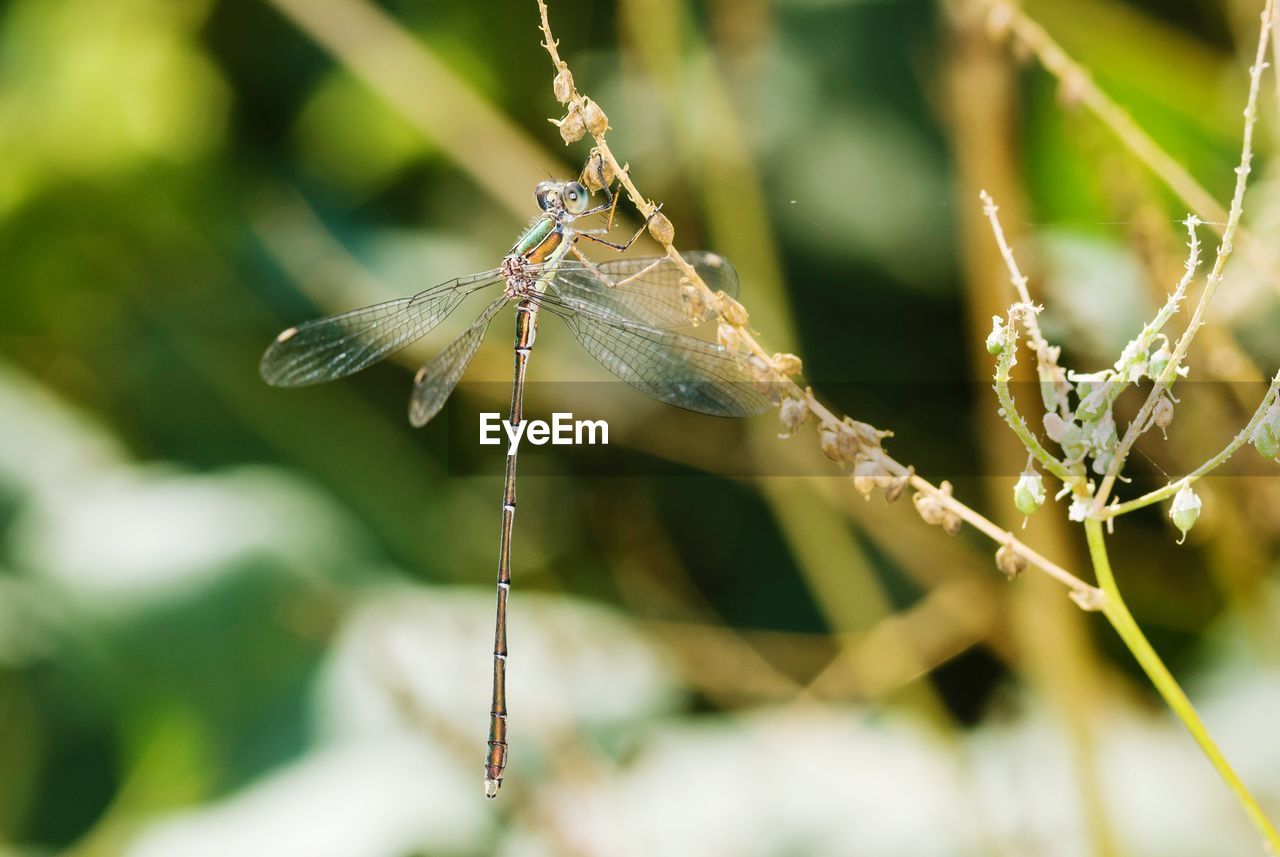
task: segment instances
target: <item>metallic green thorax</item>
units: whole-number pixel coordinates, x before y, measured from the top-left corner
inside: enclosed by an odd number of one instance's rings
[[[542,217],[529,228],[521,237],[512,249],[512,255],[527,256],[547,239],[553,232],[557,231],[558,223],[551,217]]]

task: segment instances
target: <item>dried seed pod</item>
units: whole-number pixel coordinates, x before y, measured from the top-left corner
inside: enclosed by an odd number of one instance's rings
[[[1172,401],[1165,395],[1161,395],[1154,407],[1152,417],[1155,426],[1161,429],[1163,435],[1165,430],[1171,423],[1174,416],[1174,407]]]
[[[819,438],[820,446],[824,455],[829,459],[836,462],[841,462],[843,459],[840,451],[836,432],[824,426],[819,432]]]
[[[755,388],[759,392],[767,395],[775,402],[779,400],[777,378],[776,374],[771,365],[768,364],[757,355],[751,353],[745,362],[746,367]]]
[[[586,127],[580,112],[572,109],[565,117],[557,122],[561,136],[566,145],[578,141],[584,136]]]
[[[567,67],[562,67],[553,80],[553,92],[556,99],[563,104],[568,104],[573,95],[574,86],[572,74]]]
[[[721,296],[721,314],[729,323],[738,327],[747,327],[749,320],[748,314],[744,306],[733,298],[722,293]]]
[[[583,170],[582,180],[589,190],[596,192],[601,190],[612,183],[616,175],[611,162],[603,157],[598,150],[593,149]]]
[[[878,477],[884,475],[883,470],[877,462],[868,459],[864,459],[857,462],[854,469],[853,479],[854,487],[868,501],[878,486]]]
[[[788,353],[775,353],[772,359],[773,367],[778,374],[784,377],[794,377],[800,374],[802,370],[802,361],[798,356]]]
[[[670,246],[674,239],[674,228],[669,219],[660,212],[655,212],[648,222],[648,229],[651,236],[660,244],[664,246]]]
[[[946,511],[942,504],[932,494],[919,491],[913,495],[913,503],[918,513],[927,524],[934,525],[941,525],[944,520]]]
[[[792,437],[801,426],[808,420],[810,413],[807,403],[801,399],[786,397],[780,402],[780,419],[784,431],[778,435],[784,439]]]
[[[609,128],[607,116],[595,102],[589,99],[584,99],[584,104],[582,110],[585,126],[592,135],[598,137],[604,135]]]
[[[847,421],[842,423],[838,433],[838,442],[842,455],[848,460],[854,460],[863,455],[864,448],[859,435]]]
[[[914,468],[908,467],[907,472],[899,476],[893,477],[884,490],[884,495],[886,502],[891,503],[896,501],[908,484]]]
[[[695,325],[700,324],[705,321],[707,308],[703,290],[686,279],[681,281],[681,298],[686,314]]]
[[[963,522],[959,515],[949,509],[945,509],[942,524],[942,528],[949,535],[955,536],[961,531]]]
[[[1010,580],[1016,579],[1028,566],[1027,560],[1022,555],[1015,551],[1011,543],[1005,543],[999,547],[995,555],[996,567]]]
[[[846,417],[842,424],[846,432],[850,434],[860,450],[864,451],[877,450],[881,448],[881,439],[892,436],[892,432],[879,430],[868,424]]]

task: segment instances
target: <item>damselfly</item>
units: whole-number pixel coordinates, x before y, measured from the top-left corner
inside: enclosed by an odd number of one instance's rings
[[[293,387],[329,381],[355,373],[410,345],[440,323],[468,296],[498,286],[499,291],[470,326],[435,355],[416,375],[408,411],[412,425],[423,426],[439,412],[477,351],[493,318],[505,304],[516,302],[514,375],[509,421],[514,429],[522,420],[527,361],[534,342],[539,312],[543,309],[563,320],[582,346],[617,377],[648,396],[685,409],[718,416],[743,417],[765,412],[772,404],[741,360],[718,344],[679,331],[693,325],[682,271],[668,257],[624,258],[596,265],[580,252],[576,242],[583,237],[623,253],[638,238],[645,226],[623,244],[606,240],[617,199],[604,181],[599,182],[606,202],[591,208],[588,189],[579,181],[543,181],[534,191],[541,213],[495,269],[457,279],[406,297],[313,321],[283,331],[264,354],[260,374],[271,385]],[[501,520],[491,713],[485,768],[485,793],[492,799],[501,785],[507,758],[506,660],[508,655],[506,617],[510,581],[511,541],[516,502],[516,455],[513,447],[507,456]],[[710,289],[737,295],[737,276],[731,265],[717,254],[698,252],[684,255]],[[580,230],[573,225],[580,218],[609,211],[609,226]]]

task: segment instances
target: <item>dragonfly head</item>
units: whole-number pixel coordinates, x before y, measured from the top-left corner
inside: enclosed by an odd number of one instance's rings
[[[549,214],[566,213],[577,216],[589,208],[589,191],[578,181],[544,181],[538,184],[534,194],[540,208]]]

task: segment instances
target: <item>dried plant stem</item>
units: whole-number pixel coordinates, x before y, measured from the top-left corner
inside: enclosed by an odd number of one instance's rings
[[[1244,196],[1247,188],[1253,155],[1252,140],[1257,118],[1257,105],[1263,72],[1267,66],[1266,60],[1268,44],[1274,20],[1274,0],[1267,0],[1262,13],[1260,31],[1255,59],[1250,71],[1250,85],[1244,115],[1244,125],[1240,162],[1236,169],[1236,182],[1226,223],[1214,263],[1191,319],[1178,341],[1166,366],[1158,378],[1139,412],[1127,429],[1117,448],[1110,466],[1095,494],[1093,515],[1100,514],[1129,453],[1139,437],[1151,424],[1151,416],[1159,400],[1164,396],[1178,376],[1178,371],[1196,335],[1203,324],[1210,303],[1222,281],[1225,266],[1233,251],[1233,242],[1242,216]]]
[[[1100,610],[1106,597],[1098,587],[1090,585],[1021,542],[1009,532],[995,524],[966,505],[919,476],[911,474],[908,483],[916,490],[927,494],[979,531],[998,543],[1010,545],[1012,549],[1046,574],[1069,588],[1073,599],[1083,610]]]
[[[1065,375],[1058,363],[1060,349],[1049,344],[1042,335],[1035,309],[1028,290],[1028,278],[1021,272],[998,218],[998,208],[987,190],[981,190],[980,195],[985,215],[988,219],[1002,257],[1010,276],[1010,280],[1021,301],[1029,308],[1023,319],[1023,324],[1027,331],[1029,343],[1037,357],[1037,373],[1040,383],[1052,385],[1055,396],[1066,409],[1065,393],[1067,386]]]
[[[692,266],[682,256],[672,241],[673,231],[668,223],[664,229],[650,229],[668,257],[699,292],[706,305],[720,310],[721,324],[732,328],[732,338],[746,353],[769,373],[771,383],[782,390],[784,397],[801,403],[823,428],[832,432],[876,436],[877,442],[863,444],[862,455],[896,477],[907,480],[913,489],[928,494],[941,505],[997,542],[1022,556],[1028,563],[1069,587],[1073,599],[1084,608],[1095,609],[1101,601],[1100,591],[1029,547],[1009,533],[891,457],[878,446],[878,437],[888,434],[837,415],[794,381],[785,364],[800,362],[791,355],[772,355],[761,346],[749,326],[745,309],[728,298],[709,289]],[[565,87],[558,94],[570,114],[600,111],[598,107],[578,91],[567,64],[561,57],[551,28],[546,0],[537,0],[544,46],[555,68],[557,87]],[[607,167],[606,172],[616,176],[630,201],[645,218],[657,215],[657,206],[642,195],[620,160],[615,156],[606,139],[608,126],[607,118],[586,127],[598,155]]]
[[[1090,519],[1084,522],[1090,555],[1101,587],[1106,596],[1101,608],[1106,617],[1175,715],[1181,720],[1242,806],[1256,828],[1262,835],[1272,854],[1280,854],[1280,834],[1214,742],[1191,702],[1148,641],[1126,606],[1120,593],[1109,561],[1101,521]]]

